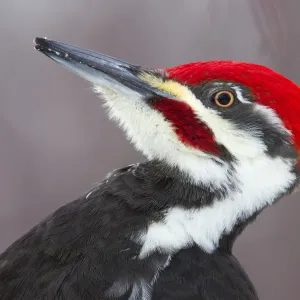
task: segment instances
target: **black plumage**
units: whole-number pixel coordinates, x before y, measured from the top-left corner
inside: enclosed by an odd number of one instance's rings
[[[207,205],[213,199],[206,196],[213,194],[204,187],[193,185],[176,170],[168,168],[161,162],[151,161],[114,171],[98,186],[82,197],[60,208],[17,241],[0,256],[0,300],[34,300],[51,299],[71,300],[142,299],[165,300],[169,299],[228,300],[240,299],[251,300],[258,299],[252,285],[240,265],[231,254],[231,245],[236,236],[249,220],[238,225],[232,234],[223,237],[220,247],[211,255],[194,246],[182,250],[172,256],[156,251],[144,259],[137,259],[142,246],[132,240],[132,235],[146,229],[150,221],[162,219],[166,208],[175,204],[187,207],[199,207]],[[146,293],[152,294],[152,298],[142,297]],[[214,190],[213,195],[223,194],[219,191]]]
[[[212,254],[208,254],[200,250],[198,247],[195,246],[181,251],[174,255],[169,267],[164,270],[159,278],[154,288],[152,300],[225,300],[229,299],[234,300],[257,300],[258,297],[253,285],[240,264],[232,254],[224,249],[221,249]]]

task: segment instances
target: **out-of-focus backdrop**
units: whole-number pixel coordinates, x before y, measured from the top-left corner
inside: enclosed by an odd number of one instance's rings
[[[277,0],[184,0],[153,0],[149,1],[131,0],[124,1],[100,0],[81,1],[77,0],[1,0],[0,21],[0,172],[0,247],[1,251],[56,208],[82,194],[111,170],[143,159],[125,139],[124,135],[106,116],[101,106],[101,100],[94,95],[87,83],[68,72],[34,50],[32,41],[35,36],[45,36],[102,52],[138,64],[156,67],[165,67],[200,60],[227,59],[248,61],[267,65],[282,73],[300,84],[299,32],[300,24],[299,18],[300,2],[296,0],[285,1]],[[299,225],[300,198],[299,194],[284,199],[274,207],[267,209],[259,218],[255,224],[251,225],[237,241],[234,251],[255,283],[262,300],[299,299],[299,279],[300,257]]]

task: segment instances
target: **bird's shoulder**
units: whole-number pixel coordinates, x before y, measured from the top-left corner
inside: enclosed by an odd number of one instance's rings
[[[127,199],[131,194],[138,195],[144,191],[142,187],[136,188],[135,180],[141,180],[134,173],[134,165],[111,172],[103,181],[75,201],[65,204],[47,217],[15,242],[0,255],[0,296],[1,300],[16,299],[44,299],[41,295],[46,295],[50,299],[85,299],[84,294],[88,289],[91,294],[89,299],[94,299],[92,295],[98,295],[109,288],[118,277],[122,278],[122,273],[129,274],[141,247],[132,240],[132,233],[145,225],[145,215],[135,210]],[[117,266],[123,266],[122,270]]]
[[[63,205],[57,209],[20,238],[14,243],[0,256],[0,260],[14,253],[14,251],[20,252],[21,248],[24,252],[27,247],[31,248],[38,245],[51,255],[51,245],[63,245],[64,249],[70,246],[74,251],[76,243],[86,246],[84,242],[88,243],[92,243],[94,234],[97,234],[97,241],[102,235],[103,239],[107,238],[108,229],[113,229],[117,226],[123,226],[117,222],[126,223],[126,211],[128,208],[127,194],[132,193],[134,177],[133,169],[136,165],[131,165],[120,169],[117,169],[109,173],[102,181],[86,192],[80,197]],[[122,216],[118,215],[123,211]],[[135,189],[134,193],[138,193]]]

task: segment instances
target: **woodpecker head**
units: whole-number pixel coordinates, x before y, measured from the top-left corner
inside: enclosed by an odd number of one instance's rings
[[[231,161],[244,161],[253,162],[263,157],[287,159],[296,167],[300,148],[300,88],[283,76],[263,66],[247,63],[228,61],[216,61],[192,63],[166,69],[152,69],[135,66],[117,59],[101,54],[62,43],[40,38],[37,38],[35,48],[93,84],[96,92],[102,95],[112,117],[118,120],[130,139],[148,158],[162,160],[186,173],[194,181],[218,181],[219,174],[221,182],[226,173],[219,173],[218,167]],[[203,168],[208,172],[199,172],[199,168]]]

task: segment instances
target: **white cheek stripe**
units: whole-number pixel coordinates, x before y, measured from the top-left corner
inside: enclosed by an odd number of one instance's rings
[[[162,222],[152,223],[146,233],[140,235],[139,242],[143,245],[140,254],[140,258],[144,258],[157,249],[163,252],[171,254],[190,245],[190,244],[195,243],[205,251],[209,253],[215,250],[223,233],[230,233],[239,220],[245,220],[264,207],[273,203],[277,196],[286,191],[295,181],[296,177],[292,170],[293,166],[293,162],[277,158],[270,158],[266,156],[254,161],[249,160],[238,164],[236,168],[236,176],[240,181],[239,191],[232,191],[227,198],[214,201],[212,205],[199,209],[185,209],[177,207],[168,210]]]

